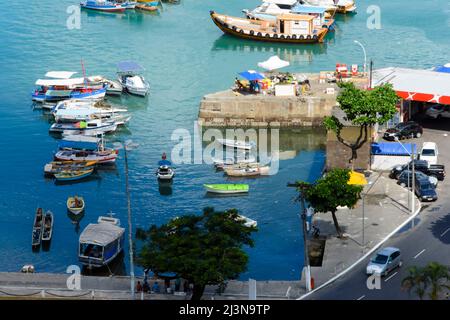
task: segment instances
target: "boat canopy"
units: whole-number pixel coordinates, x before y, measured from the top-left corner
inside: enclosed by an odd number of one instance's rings
[[[287,61],[282,60],[277,56],[272,56],[267,60],[263,62],[258,63],[258,66],[265,69],[270,71],[278,69],[289,66],[291,64]]]
[[[72,78],[68,79],[38,79],[35,84],[37,86],[43,86],[47,87],[54,86],[70,86],[81,85],[85,83],[85,79],[83,78]]]
[[[139,72],[144,70],[144,68],[142,66],[135,62],[131,61],[122,61],[117,64],[118,71],[123,73],[130,72]]]
[[[287,5],[292,6],[298,2],[298,0],[263,0],[264,3],[267,3],[281,5]]]
[[[450,73],[450,63],[447,63],[447,64],[435,67],[434,70],[435,71],[437,72]]]
[[[240,72],[239,75],[244,78],[250,81],[258,80],[262,80],[265,79],[265,76],[253,70],[247,70],[249,71]]]
[[[89,244],[94,244],[102,246],[105,246],[121,237],[125,229],[110,223],[105,223],[93,224],[91,223],[85,228],[80,236],[79,241],[80,244],[86,243]]]
[[[323,7],[310,6],[300,5],[301,4],[297,5],[291,10],[292,13],[305,14],[321,14],[321,15],[325,13],[327,9]]]
[[[414,154],[417,154],[417,144],[405,143],[404,142],[403,147],[400,143],[394,142],[382,142],[378,143],[372,143],[371,148],[371,155],[380,155],[403,156],[409,156],[414,149]]]
[[[160,160],[158,163],[159,166],[170,166],[173,164],[168,160]]]
[[[68,79],[72,77],[73,75],[77,73],[78,72],[60,71],[50,71],[45,74],[46,77],[56,79]]]

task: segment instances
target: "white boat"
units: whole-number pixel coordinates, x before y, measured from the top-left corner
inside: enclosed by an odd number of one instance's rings
[[[105,79],[103,79],[103,81],[106,85],[106,94],[108,95],[112,95],[116,96],[121,95],[123,91],[123,87],[121,83],[117,81]]]
[[[316,6],[325,7],[329,12],[348,13],[355,13],[357,8],[354,0],[302,0],[303,4],[305,5]]]
[[[244,221],[244,226],[249,227],[257,227],[257,221],[241,215],[240,214],[237,220],[240,221]]]
[[[116,1],[119,3],[128,10],[129,9],[135,9],[136,5],[137,5],[137,1]]]
[[[226,147],[234,148],[238,149],[251,150],[255,145],[255,143],[254,142],[250,142],[240,141],[229,139],[217,139],[218,142]]]
[[[70,99],[68,100],[60,101],[53,106],[52,112],[55,113],[61,110],[79,110],[90,109],[95,108],[105,112],[126,112],[129,110],[122,108],[116,108],[109,104],[103,101],[90,100],[82,99]]]
[[[299,4],[299,0],[264,0],[259,6],[252,10],[244,9],[242,10],[249,19],[256,19],[261,18],[272,19],[272,18],[282,14],[286,14],[290,13],[295,6]]]
[[[144,70],[144,68],[138,64],[134,62],[128,61],[124,61],[117,64],[119,81],[124,88],[131,94],[141,96],[145,96],[149,93],[150,85],[146,80],[141,74]]]
[[[170,180],[174,178],[175,172],[173,169],[166,165],[162,165],[164,166],[159,166],[157,170],[156,175],[159,180]]]
[[[120,115],[116,113],[121,111],[123,109],[113,109],[112,111],[108,110],[101,109],[95,108],[88,108],[84,109],[67,109],[59,110],[53,114],[56,122],[71,122],[88,121],[98,119],[111,120],[109,121],[116,120],[126,119],[130,117],[128,116]]]
[[[112,261],[122,252],[124,244],[124,237],[125,229],[120,226],[120,220],[115,218],[110,217],[100,216],[96,224],[92,223],[90,224],[84,229],[79,238],[79,243],[78,258],[81,263],[89,267],[101,267],[107,265]]]
[[[100,164],[104,164],[111,163],[115,162],[118,155],[118,150],[112,149],[107,149],[103,150],[62,150],[58,151],[55,155],[55,159],[61,161],[95,161]]]
[[[245,157],[245,155],[241,156],[243,157],[229,157],[224,160],[222,159],[212,158],[213,162],[216,169],[222,169],[226,167],[234,166],[235,165],[256,164],[256,158],[253,156]]]
[[[119,124],[114,121],[104,121],[100,119],[96,119],[94,120],[86,121],[82,121],[74,123],[55,123],[50,127],[49,131],[54,132],[63,133],[72,132],[72,134],[77,134],[78,132],[82,132],[95,131],[95,133],[105,133],[112,132],[116,131]]]
[[[247,166],[244,168],[224,168],[225,173],[229,176],[234,177],[258,176],[261,175],[268,175],[269,173],[270,168],[267,166],[259,167],[261,166]]]

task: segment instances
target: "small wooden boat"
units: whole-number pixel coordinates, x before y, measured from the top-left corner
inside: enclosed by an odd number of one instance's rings
[[[244,216],[240,215],[239,215],[237,220],[239,221],[243,221],[244,222],[244,226],[249,227],[257,227],[257,221],[254,220]]]
[[[42,241],[48,242],[51,240],[53,228],[54,220],[53,214],[51,211],[47,211],[44,216],[43,224]]]
[[[111,163],[115,162],[118,155],[118,150],[112,149],[107,149],[99,151],[90,151],[68,150],[64,150],[58,151],[55,155],[55,159],[62,161],[95,161],[100,164],[104,164]]]
[[[91,168],[91,169],[82,170],[64,171],[54,174],[54,178],[55,177],[57,181],[71,181],[80,180],[89,176],[93,173],[94,169],[95,168]]]
[[[46,175],[50,175],[64,171],[69,171],[85,169],[89,169],[93,167],[97,164],[97,161],[54,161],[49,163],[44,166],[44,172]]]
[[[227,164],[219,167],[215,167],[218,169],[216,170],[221,170],[225,171],[227,169],[239,169],[252,168],[256,168],[260,167],[260,163],[256,162],[246,162],[244,163],[231,164],[229,165]]]
[[[254,167],[248,166],[244,168],[225,168],[224,170],[227,175],[233,177],[244,177],[251,176],[268,175],[269,173],[270,168],[268,166],[260,167],[258,166]]]
[[[153,12],[158,10],[158,7],[157,6],[153,6],[142,4],[137,4],[135,7],[135,9],[144,11],[148,11]]]
[[[328,27],[315,27],[313,22],[314,16],[295,14],[282,14],[277,16],[275,22],[263,20],[256,20],[244,18],[239,18],[215,13],[214,11],[209,11],[213,22],[225,33],[240,38],[254,40],[269,42],[276,42],[297,44],[312,43],[318,43],[323,42],[328,31]]]
[[[106,12],[120,13],[125,11],[127,7],[125,7],[120,4],[113,1],[99,0],[89,0],[80,3],[81,8],[86,9],[99,11]]]
[[[83,212],[85,208],[85,202],[83,198],[84,197],[73,196],[75,197],[69,197],[67,200],[67,210],[75,215],[77,215]]]
[[[244,141],[240,141],[229,139],[217,139],[218,142],[226,147],[228,147],[238,149],[251,150],[255,145],[255,143],[253,141],[248,143]]]
[[[35,249],[39,247],[41,243],[42,231],[44,218],[43,215],[43,210],[42,208],[38,208],[36,212],[33,225],[32,236],[32,248]]]
[[[246,193],[249,192],[249,185],[247,184],[204,184],[204,189],[205,187],[206,191],[211,193],[226,194]]]

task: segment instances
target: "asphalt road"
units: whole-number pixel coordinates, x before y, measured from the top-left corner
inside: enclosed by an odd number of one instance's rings
[[[423,266],[432,261],[450,266],[450,170],[450,145],[445,134],[450,132],[434,127],[434,124],[425,123],[427,127],[422,139],[414,139],[418,144],[419,150],[422,141],[432,141],[437,142],[440,149],[439,162],[445,164],[448,175],[444,181],[439,183],[437,189],[439,198],[436,202],[424,203],[421,211],[416,219],[414,227],[410,223],[408,228],[403,230],[385,243],[383,247],[391,246],[399,248],[402,256],[403,266],[392,271],[385,277],[381,277],[381,289],[369,289],[367,285],[367,277],[365,270],[370,258],[360,263],[349,272],[333,283],[307,297],[308,300],[354,300],[371,299],[375,300],[412,299],[418,299],[417,295],[401,290],[401,282],[408,274],[408,266]],[[439,121],[439,125],[450,129],[450,119]]]

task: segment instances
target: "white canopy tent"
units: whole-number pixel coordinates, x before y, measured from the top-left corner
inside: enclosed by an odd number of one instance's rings
[[[258,63],[258,66],[269,71],[271,71],[286,67],[290,65],[291,64],[287,61],[282,60],[277,56],[273,56],[268,59],[268,60]]]
[[[78,72],[60,71],[50,71],[45,74],[46,77],[56,79],[68,79],[72,77],[73,75],[77,73]]]

